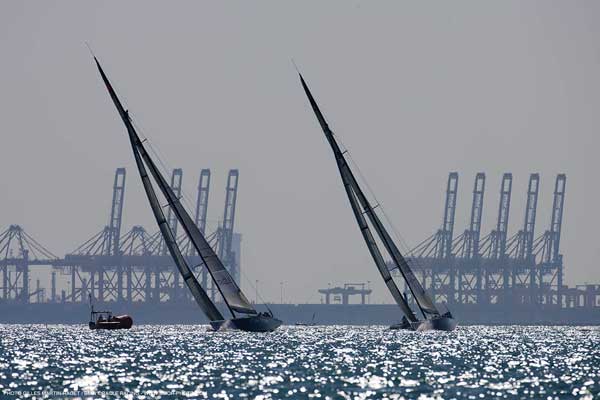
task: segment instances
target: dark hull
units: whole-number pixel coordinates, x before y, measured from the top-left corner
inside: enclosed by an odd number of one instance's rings
[[[397,323],[399,324],[394,324],[389,327],[390,330],[414,330],[412,326],[410,324],[404,323]]]
[[[397,324],[390,326],[390,329],[397,330],[399,329],[404,330],[420,331],[419,332],[434,330],[443,331],[452,331],[457,327],[458,323],[454,318],[444,317],[437,318],[421,321],[410,323],[409,324],[403,323]]]
[[[89,328],[93,330],[100,329],[114,330],[115,329],[129,329],[132,327],[133,321],[131,317],[126,315],[122,316],[113,317],[110,321],[95,321],[97,322],[89,321]]]
[[[239,330],[251,332],[271,332],[277,329],[282,323],[282,321],[276,318],[261,316],[249,316],[251,317],[236,318],[228,320],[218,321],[211,321],[210,323],[214,331],[225,330]]]
[[[89,322],[89,328],[93,330],[100,329],[114,330],[117,329],[130,329],[132,325],[125,324],[118,322],[101,322],[99,323]]]

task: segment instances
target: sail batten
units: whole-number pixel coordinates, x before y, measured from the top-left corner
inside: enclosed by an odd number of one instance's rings
[[[299,74],[302,86],[308,98],[312,108],[331,147],[349,200],[362,234],[380,273],[392,295],[409,320],[413,322],[417,319],[399,290],[392,277],[388,268],[383,259],[365,218],[365,214],[373,227],[391,258],[394,265],[400,272],[424,316],[427,315],[438,316],[439,312],[412,271],[379,218],[359,185],[338,144],[322,113],[301,74]]]

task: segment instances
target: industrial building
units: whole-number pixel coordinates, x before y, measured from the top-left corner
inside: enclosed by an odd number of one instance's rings
[[[447,182],[441,228],[408,252],[407,259],[428,292],[434,296],[437,303],[445,303],[453,310],[464,308],[481,310],[499,308],[506,310],[512,307],[543,309],[600,309],[600,285],[565,286],[563,279],[565,270],[560,247],[567,175],[558,173],[554,181],[551,218],[547,226],[536,218],[541,175],[530,174],[524,199],[525,209],[522,226],[516,233],[509,234],[508,225],[511,208],[513,175],[506,172],[501,178],[499,204],[491,208],[496,218],[493,230],[485,235],[481,230],[486,186],[486,174],[477,172],[474,180],[469,221],[465,231],[457,232],[455,225],[459,175],[451,171]],[[125,304],[191,302],[160,234],[148,232],[143,226],[133,226],[128,232],[122,232],[123,207],[125,192],[126,170],[118,167],[114,176],[109,224],[62,258],[56,256],[17,225],[12,225],[0,235],[0,304],[52,303],[87,303],[89,295],[99,302],[116,302]],[[207,214],[211,173],[209,169],[202,169],[199,176],[195,213],[195,221],[239,284],[240,277],[242,236],[234,230],[239,170],[228,171],[223,218],[215,232],[207,232]],[[359,282],[320,290],[327,300],[323,306],[349,305],[349,296],[360,296],[362,306],[372,290]],[[201,283],[213,299],[218,296],[198,256],[186,240],[185,235],[180,235],[180,245],[189,262],[201,277]],[[51,275],[50,288],[43,287],[38,280],[31,286],[30,271],[32,267],[47,268]],[[183,170],[174,169],[170,183],[176,194],[181,195]],[[170,212],[167,217],[173,232],[177,233],[177,220]],[[57,276],[68,279],[69,287],[58,289]]]
[[[571,289],[564,284],[564,273],[563,256],[560,251],[566,184],[566,174],[558,174],[555,179],[552,202],[551,219],[545,229],[539,230],[540,223],[536,219],[541,175],[534,173],[530,174],[525,199],[525,212],[521,229],[509,236],[508,227],[512,197],[513,177],[511,173],[503,173],[499,191],[499,204],[493,208],[496,218],[494,229],[484,236],[481,231],[486,185],[486,174],[476,173],[473,188],[469,223],[465,230],[456,235],[455,220],[459,173],[451,172],[448,177],[441,228],[410,251],[408,261],[418,273],[426,290],[434,296],[437,303],[446,303],[450,307],[458,305],[501,306],[508,307],[523,306],[552,308],[589,307],[600,307],[600,285],[579,285]]]
[[[47,298],[48,302],[88,302],[88,295],[100,302],[156,302],[189,300],[188,291],[184,287],[166,246],[159,232],[149,233],[143,226],[133,226],[128,232],[122,233],[123,206],[125,192],[126,172],[125,168],[118,168],[115,173],[113,187],[109,224],[63,258],[57,257],[29,235],[19,225],[12,225],[0,235],[0,271],[2,275],[1,302],[27,303]],[[224,218],[215,232],[206,232],[211,172],[208,168],[200,171],[195,212],[195,222],[214,248],[238,284],[240,279],[240,263],[241,235],[234,232],[239,172],[236,168],[229,171],[225,193]],[[218,294],[207,275],[200,258],[185,236],[181,235],[178,239],[183,253],[187,256],[189,263],[201,277],[201,283],[214,300]],[[51,268],[51,289],[48,297],[45,288],[40,288],[38,283],[35,290],[30,289],[29,274],[31,266],[43,266]],[[182,169],[173,169],[170,185],[177,195],[181,196],[183,173]],[[57,274],[69,277],[70,289],[57,293]],[[169,209],[167,219],[176,237],[178,221]]]

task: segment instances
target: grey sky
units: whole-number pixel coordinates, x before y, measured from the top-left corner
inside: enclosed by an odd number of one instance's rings
[[[213,173],[209,214],[214,221],[221,216],[227,169],[240,168],[240,188],[237,227],[243,234],[243,270],[250,280],[261,279],[260,289],[267,299],[279,299],[279,282],[284,280],[287,301],[318,301],[317,288],[345,282],[375,282],[374,301],[389,301],[353,220],[330,151],[303,94],[290,59],[296,59],[337,136],[345,143],[397,228],[408,242],[415,244],[438,228],[442,220],[443,191],[449,170],[460,172],[457,231],[465,229],[475,172],[487,172],[484,230],[487,234],[495,221],[501,173],[514,173],[510,234],[521,227],[528,173],[539,172],[542,178],[537,235],[548,227],[552,188],[556,172],[568,174],[562,247],[567,283],[600,281],[597,228],[600,223],[600,191],[596,177],[600,102],[600,3],[592,1],[333,2],[38,2],[4,1],[0,4],[0,44],[2,67],[0,78],[2,200],[0,204],[0,226],[17,223],[60,256],[73,249],[107,223],[114,168],[128,167],[124,229],[138,223],[156,230],[136,172],[122,125],[100,81],[84,42],[88,40],[147,136],[171,167],[183,167],[185,191],[194,201],[199,169],[210,166]]]

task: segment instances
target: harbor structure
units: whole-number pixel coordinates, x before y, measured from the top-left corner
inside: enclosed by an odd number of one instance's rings
[[[456,199],[459,194],[458,173],[452,171],[448,176],[441,215],[441,227],[407,253],[407,258],[424,288],[432,293],[436,302],[481,309],[519,304],[524,307],[546,307],[580,309],[600,309],[600,284],[586,283],[569,286],[564,284],[564,276],[569,273],[560,249],[566,189],[566,174],[559,174],[554,177],[552,198],[545,204],[539,195],[542,178],[538,172],[529,175],[527,189],[522,199],[513,198],[512,174],[506,173],[501,176],[499,202],[483,209],[488,177],[482,172],[476,174],[470,194],[471,208],[465,230],[455,229]],[[0,235],[0,302],[9,304],[46,303],[88,303],[88,294],[92,294],[96,302],[154,303],[161,302],[192,301],[187,293],[174,285],[174,265],[168,255],[160,255],[160,237],[139,224],[123,229],[126,171],[118,167],[112,180],[112,200],[108,215],[108,224],[72,251],[61,257],[52,252],[20,225],[10,225]],[[224,226],[222,220],[213,231],[208,231],[207,216],[211,169],[201,169],[198,184],[195,220],[198,226],[207,230],[207,239],[218,252]],[[234,229],[231,252],[235,256],[229,258],[227,267],[239,276],[241,270],[240,243],[242,235]],[[180,243],[191,266],[199,265],[199,259],[189,247],[187,240],[180,236]],[[31,271],[43,271],[50,276],[49,284],[40,283],[39,288],[31,277]],[[551,206],[551,221],[538,221],[537,212],[540,205]],[[494,216],[494,229],[486,233],[481,231],[482,222],[491,212]],[[522,226],[516,233],[507,231],[509,218],[521,218]],[[509,212],[514,201],[522,201],[525,206],[524,216]],[[210,284],[200,273],[202,286],[214,297]],[[68,287],[60,286],[59,280],[67,278]],[[239,170],[230,170],[229,175],[236,174],[239,180]],[[183,176],[183,170],[172,174]]]

